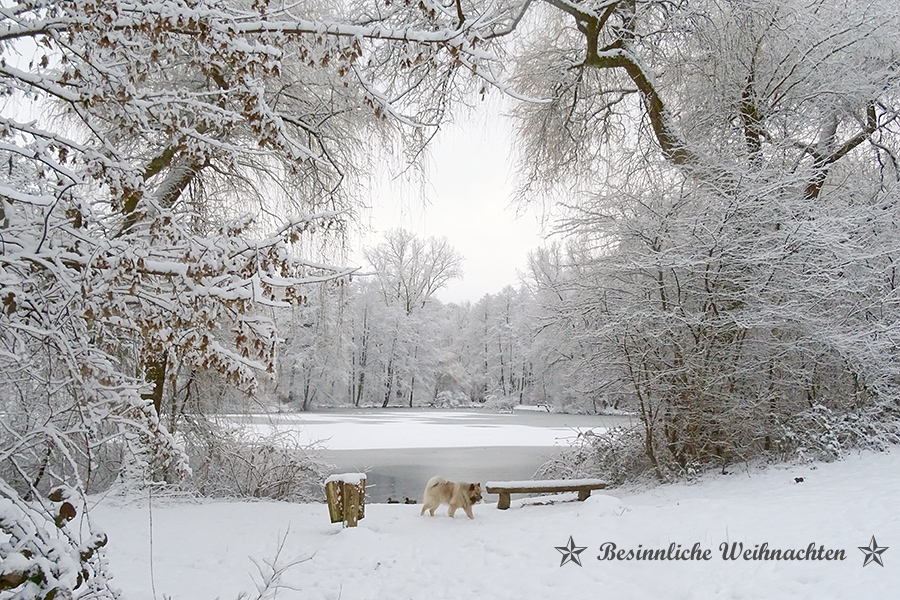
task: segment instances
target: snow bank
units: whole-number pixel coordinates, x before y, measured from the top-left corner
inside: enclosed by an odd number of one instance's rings
[[[493,488],[532,488],[537,489],[549,487],[576,486],[585,486],[606,485],[606,481],[599,479],[550,479],[546,480],[514,481],[491,481],[487,482],[486,487]]]
[[[367,505],[366,517],[355,530],[330,524],[326,506],[279,503],[175,503],[152,506],[152,546],[149,509],[145,500],[125,505],[103,500],[91,514],[110,537],[108,556],[115,583],[130,600],[152,600],[151,562],[154,570],[156,597],[177,600],[234,600],[240,591],[254,591],[255,564],[273,558],[282,539],[285,545],[275,564],[279,566],[299,561],[285,571],[279,600],[346,600],[400,598],[439,600],[470,597],[517,598],[601,597],[614,599],[659,598],[674,600],[717,598],[821,599],[826,598],[890,598],[900,587],[900,517],[895,505],[900,495],[900,454],[857,455],[839,463],[773,469],[753,475],[739,471],[689,484],[661,486],[638,492],[608,490],[585,501],[536,506],[514,501],[510,510],[500,511],[492,504],[476,504],[474,521],[459,514],[451,520],[444,509],[432,516],[419,517],[420,505]],[[805,549],[810,545],[845,552],[845,560],[768,561],[723,559],[720,545],[742,544],[744,549]],[[651,549],[686,558],[682,560],[598,560],[610,543],[623,552]],[[866,567],[862,550],[875,536],[885,567],[871,562]],[[562,565],[571,535],[581,566],[570,560]],[[688,559],[695,546],[699,553],[709,549],[710,560]]]
[[[543,412],[548,413],[552,412],[552,407],[549,405],[517,405],[513,407],[513,411],[534,412]]]

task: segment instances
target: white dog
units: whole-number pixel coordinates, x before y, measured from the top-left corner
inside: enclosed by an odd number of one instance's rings
[[[420,515],[424,515],[427,509],[432,517],[436,509],[442,504],[449,504],[448,514],[452,519],[457,509],[462,508],[470,519],[474,519],[472,508],[473,504],[482,500],[482,492],[480,483],[456,483],[448,481],[442,477],[435,476],[428,481],[424,493],[423,506]]]

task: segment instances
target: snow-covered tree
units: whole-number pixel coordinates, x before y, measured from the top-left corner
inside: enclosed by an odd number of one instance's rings
[[[898,374],[894,366],[898,328],[894,268],[897,246],[897,103],[898,7],[892,2],[859,3],[824,0],[817,2],[547,2],[548,27],[529,44],[517,76],[524,93],[553,98],[549,103],[523,105],[520,111],[526,167],[523,189],[575,190],[564,198],[571,210],[561,229],[573,237],[566,252],[541,265],[546,302],[555,313],[558,339],[568,339],[573,361],[585,375],[586,387],[628,394],[642,414],[646,457],[659,474],[667,463],[682,471],[707,462],[722,464],[761,452],[787,452],[803,446],[838,452],[842,444],[878,437],[878,423],[893,420]]]
[[[455,12],[430,3],[376,7],[306,2],[287,5],[225,0],[121,3],[108,0],[15,0],[0,7],[0,91],[6,101],[0,117],[0,277],[3,303],[0,318],[2,413],[0,492],[2,589],[23,598],[106,592],[97,547],[87,519],[70,520],[83,491],[99,482],[100,453],[109,452],[135,471],[173,478],[187,469],[184,453],[159,417],[177,414],[179,376],[217,372],[232,385],[252,392],[257,373],[274,369],[277,337],[273,324],[256,307],[301,302],[310,284],[344,276],[348,272],[303,259],[297,244],[317,233],[335,231],[352,208],[353,182],[370,158],[364,147],[401,135],[414,156],[437,127],[458,84],[489,85],[491,57],[478,47],[479,28],[494,26],[492,14],[464,22]],[[467,67],[472,77],[457,77],[460,67]]]
[[[423,341],[424,321],[419,313],[426,310],[433,295],[449,281],[461,276],[462,256],[444,239],[430,238],[423,240],[407,230],[396,229],[386,232],[384,241],[366,250],[365,256],[374,269],[383,302],[382,313],[385,318],[380,326],[390,333],[383,346],[388,349],[384,375],[384,398],[381,406],[387,407],[394,396],[407,398],[410,406],[414,403],[417,376],[422,381],[418,366],[430,349]]]
[[[451,280],[462,276],[462,256],[451,246],[446,238],[435,238],[421,239],[412,232],[402,229],[394,229],[386,232],[384,241],[366,250],[365,257],[374,269],[385,304],[399,303],[407,315],[426,304],[434,294]]]

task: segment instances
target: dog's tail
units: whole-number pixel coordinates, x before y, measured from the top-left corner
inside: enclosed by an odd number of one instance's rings
[[[448,482],[446,479],[440,476],[434,476],[427,482],[426,486],[426,490],[430,489]]]

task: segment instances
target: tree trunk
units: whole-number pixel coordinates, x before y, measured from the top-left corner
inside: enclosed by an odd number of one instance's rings
[[[368,306],[364,306],[363,323],[359,362],[358,369],[359,367],[358,383],[356,391],[356,396],[354,400],[354,404],[357,408],[360,404],[364,394],[365,371],[367,364],[368,338]]]
[[[145,380],[154,385],[151,393],[142,395],[143,398],[151,400],[158,417],[162,415],[162,404],[167,368],[167,358],[165,355],[155,357],[145,368]]]
[[[386,390],[383,403],[382,408],[388,407],[393,389],[394,378],[393,357],[393,351],[392,353],[387,366],[386,383]]]
[[[508,395],[507,385],[505,371],[505,366],[504,353],[501,336],[498,333],[498,349],[499,353],[500,373],[500,387],[502,392],[504,396]]]
[[[415,374],[413,374],[410,379],[409,407],[412,408],[413,404],[415,384]],[[414,351],[414,361],[413,359],[414,368],[415,370],[415,362],[417,358],[418,349],[418,345],[416,345]]]
[[[309,410],[316,391],[312,390],[311,382],[312,376],[312,371],[310,368],[306,373],[304,379],[304,391],[301,411],[305,412]]]

